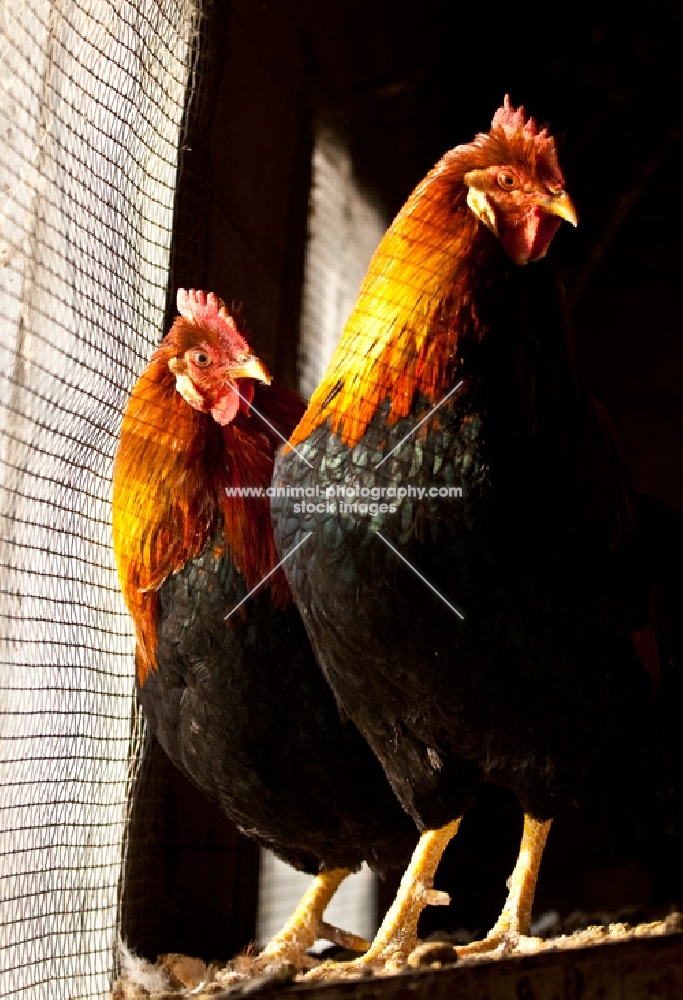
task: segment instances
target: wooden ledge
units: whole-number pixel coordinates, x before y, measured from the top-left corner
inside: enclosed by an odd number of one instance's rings
[[[157,992],[139,989],[134,982],[121,978],[114,989],[113,1000],[137,1000],[142,997],[151,997],[155,1000],[176,1000],[180,997],[196,1000],[231,1000],[252,996],[261,1000],[276,997],[280,1000],[311,1000],[314,996],[324,1000],[683,1000],[683,934],[682,930],[667,931],[665,922],[655,931],[649,927],[607,930],[584,931],[570,938],[547,942],[534,954],[516,954],[510,957],[470,959],[444,969],[410,970],[395,976],[332,981],[328,983],[278,980],[272,977],[244,981],[223,989],[216,980],[203,988],[199,984],[192,990],[180,988]]]

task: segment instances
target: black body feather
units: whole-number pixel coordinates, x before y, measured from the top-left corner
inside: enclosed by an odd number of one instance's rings
[[[225,548],[221,526],[202,554],[164,582],[159,593],[157,670],[150,673],[138,694],[151,729],[174,764],[247,834],[297,868],[314,874],[322,868],[357,867],[365,860],[377,871],[405,865],[416,842],[416,828],[394,798],[379,765],[352,722],[342,723],[333,697],[318,668],[296,607],[276,609],[266,588],[254,596],[226,622],[223,616],[247,594],[245,584]]]
[[[276,542],[282,557],[312,531],[284,566],[320,663],[344,711],[357,723],[381,762],[399,800],[421,828],[439,826],[464,812],[480,779],[513,789],[525,811],[540,820],[558,815],[583,788],[587,797],[616,788],[614,762],[624,741],[647,747],[656,764],[632,776],[635,782],[670,773],[671,759],[660,739],[661,720],[654,707],[656,681],[641,660],[629,635],[653,624],[653,594],[666,557],[666,531],[635,505],[610,427],[583,384],[573,358],[561,290],[546,260],[520,269],[495,248],[488,281],[472,288],[477,331],[460,330],[456,357],[450,352],[450,386],[463,379],[463,386],[377,469],[377,465],[431,409],[427,399],[417,397],[409,416],[389,425],[390,378],[386,398],[357,444],[348,448],[326,421],[275,462],[275,485],[328,488],[462,487],[463,498],[366,496],[355,502],[396,503],[396,512],[341,513],[331,507],[310,514],[295,510],[295,499],[280,496],[271,501]],[[377,530],[465,617],[461,621],[376,534]],[[660,687],[670,687],[676,659],[660,651]],[[640,792],[628,786],[633,803]]]

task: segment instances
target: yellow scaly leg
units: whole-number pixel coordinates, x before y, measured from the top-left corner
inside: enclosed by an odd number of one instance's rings
[[[409,865],[403,876],[398,892],[380,927],[370,948],[361,958],[348,962],[322,964],[307,974],[306,979],[328,979],[361,975],[369,970],[380,973],[392,973],[404,967],[417,942],[417,927],[420,914],[427,905],[447,905],[450,901],[448,894],[433,889],[433,880],[444,850],[457,831],[460,823],[458,818],[440,829],[426,831],[422,834]]]
[[[531,927],[531,916],[537,879],[544,848],[552,820],[540,822],[525,814],[523,833],[517,860],[513,872],[508,881],[509,894],[497,922],[485,938],[464,946],[452,946],[452,950],[460,958],[498,951],[507,953],[516,947],[521,937],[529,936]],[[445,949],[450,949],[450,945],[440,942],[426,942],[413,950],[408,963],[413,967],[428,966],[434,961],[443,962]]]
[[[457,948],[457,954],[462,957],[501,948],[507,950],[515,947],[520,937],[529,936],[531,927],[531,914],[540,865],[552,820],[538,821],[525,813],[523,833],[516,865],[508,882],[509,893],[506,902],[496,923],[484,940]]]
[[[370,946],[364,939],[333,927],[322,920],[323,913],[342,881],[351,873],[350,869],[339,868],[324,872],[314,878],[291,916],[278,934],[271,939],[256,959],[252,972],[272,971],[290,963],[300,970],[311,967],[316,962],[304,954],[319,938],[325,938],[352,950],[363,951]]]

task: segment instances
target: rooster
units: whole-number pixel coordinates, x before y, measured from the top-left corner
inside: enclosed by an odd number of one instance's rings
[[[368,953],[348,966],[347,973],[400,968],[410,959],[423,906],[447,901],[431,887],[439,860],[482,780],[513,789],[525,814],[522,841],[504,909],[486,939],[458,949],[459,955],[509,949],[530,932],[531,908],[541,857],[552,820],[570,805],[601,760],[620,758],[609,751],[634,732],[659,761],[653,698],[666,660],[653,613],[653,572],[633,496],[609,423],[579,377],[565,316],[563,292],[545,255],[562,220],[577,224],[552,136],[506,98],[488,132],[448,152],[413,192],[380,243],[326,375],[274,468],[276,486],[318,486],[328,505],[326,514],[299,513],[285,495],[271,501],[276,541],[320,664],[344,712],[354,720],[378,757],[400,802],[423,833],[395,901]]]
[[[324,908],[343,878],[365,860],[376,870],[405,865],[417,840],[416,829],[393,796],[379,765],[353,724],[342,724],[332,695],[315,662],[306,633],[277,560],[266,492],[272,477],[274,453],[302,415],[304,405],[294,392],[274,382],[249,347],[239,321],[213,293],[178,290],[178,317],[135,386],[126,409],[114,468],[113,539],[121,587],[136,630],[137,692],[150,728],[173,763],[247,834],[297,868],[317,875],[288,924],[264,949],[253,971],[284,963],[306,965],[305,951],[319,935],[361,950],[366,943],[321,922]],[[242,486],[262,495],[238,496]]]

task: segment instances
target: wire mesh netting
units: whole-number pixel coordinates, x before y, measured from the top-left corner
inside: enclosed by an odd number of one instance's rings
[[[198,17],[196,0],[3,0],[0,17],[0,527],[0,996],[77,998],[105,995],[110,987],[134,724],[131,626],[118,590],[110,539],[110,476],[122,405],[161,332],[166,295],[179,139]]]

